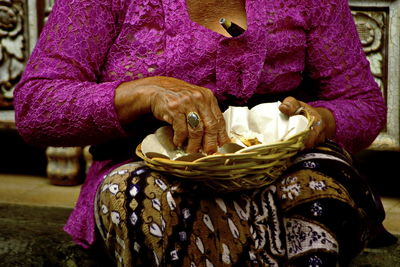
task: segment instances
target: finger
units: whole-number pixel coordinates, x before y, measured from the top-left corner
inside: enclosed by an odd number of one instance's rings
[[[227,143],[230,143],[231,141],[227,133],[226,129],[226,125],[225,120],[223,116],[223,114],[220,109],[217,101],[215,97],[213,99],[213,103],[212,110],[215,116],[217,123],[217,127],[218,131],[217,136],[218,146],[221,146]]]
[[[308,149],[313,148],[315,146],[317,138],[317,133],[314,129],[310,129],[310,130],[307,137],[304,141],[305,148]]]
[[[230,143],[231,141],[231,139],[228,134],[226,130],[225,123],[225,121],[223,117],[222,118],[220,121],[221,126],[218,128],[220,129],[218,133],[218,145],[221,146],[227,143]]]
[[[300,109],[298,108],[305,107],[303,106],[301,101],[299,101],[293,97],[290,96],[285,98],[279,107],[279,110],[283,113],[289,116],[295,115],[296,111]]]
[[[214,119],[210,119],[212,120],[206,121],[204,122],[205,127],[203,139],[203,144],[202,142],[204,152],[208,154],[211,154],[216,152],[218,148],[218,132],[217,121]]]
[[[195,95],[197,104],[204,127],[203,139],[202,144],[204,153],[211,154],[216,152],[218,148],[218,134],[220,130],[220,121],[222,117],[222,114],[218,106],[215,98],[211,90],[206,89],[201,91],[201,98]]]
[[[198,108],[199,104],[204,103],[204,97],[202,92],[198,90],[194,90],[191,88],[185,88],[180,91],[181,96],[180,100],[181,102],[180,109],[184,110],[186,123],[187,135],[187,147],[186,151],[189,153],[197,153],[202,147],[203,138],[205,129],[205,120],[206,122],[210,119],[198,110],[204,110],[202,107]],[[188,121],[188,117],[190,113],[193,113],[199,117],[199,121],[198,125],[193,125],[191,127]]]
[[[182,147],[184,142],[188,137],[188,129],[186,121],[186,117],[185,115],[180,113],[173,116],[173,120],[171,124],[173,128],[174,132],[173,143],[178,147]]]
[[[319,119],[314,123],[312,128],[316,131],[317,135],[315,143],[315,145],[321,144],[321,143],[325,142],[326,138],[325,130],[325,125],[322,119]]]
[[[219,130],[218,121],[215,117],[213,113],[206,109],[207,110],[204,110],[200,113],[204,123],[204,133],[202,146],[205,153],[210,154],[216,152],[218,148],[218,134]]]
[[[190,153],[197,153],[200,149],[202,145],[203,136],[204,132],[204,125],[202,120],[200,116],[200,119],[199,124],[195,127],[194,128],[188,125],[187,124],[188,136],[188,141],[187,152]],[[190,112],[195,112],[198,114],[200,114],[196,111],[192,111]],[[186,114],[186,118],[187,120],[187,116]]]

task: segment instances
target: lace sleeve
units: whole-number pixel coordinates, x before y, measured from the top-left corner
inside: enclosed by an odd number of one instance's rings
[[[370,71],[369,64],[363,51],[347,0],[317,0],[312,11],[313,17],[311,23],[316,26],[311,28],[308,36],[307,69],[311,77],[316,80],[320,89],[319,101],[308,103],[311,105],[326,108],[333,112],[336,122],[336,134],[334,139],[351,152],[355,152],[365,148],[370,145],[385,125],[386,117],[386,107],[379,88]]]
[[[23,76],[14,93],[17,129],[27,142],[35,144],[60,146],[93,144],[111,138],[125,135],[116,115],[114,104],[114,91],[120,82],[111,82],[97,83],[101,66],[116,34],[115,19],[112,14],[110,1],[100,0],[71,1],[65,0],[58,0],[55,5],[46,25],[30,58]]]

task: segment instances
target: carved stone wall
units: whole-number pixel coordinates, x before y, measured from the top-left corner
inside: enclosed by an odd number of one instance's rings
[[[400,119],[399,115],[400,95],[400,48],[399,44],[400,38],[400,0],[351,0],[350,4],[364,50],[371,65],[371,70],[376,80],[380,86],[388,107],[387,125],[375,141],[371,147],[372,149],[387,150],[400,150]]]
[[[371,65],[371,70],[377,82],[380,86],[383,94],[387,97],[387,60],[385,48],[386,48],[385,43],[387,43],[387,32],[385,26],[387,23],[387,19],[388,11],[361,11],[353,10],[352,14],[355,20],[357,28],[364,50]]]
[[[0,107],[4,109],[8,108],[11,109],[12,105],[13,89],[19,80],[24,69],[25,64],[29,54],[28,47],[29,43],[28,34],[28,27],[27,2],[20,0],[0,0]]]

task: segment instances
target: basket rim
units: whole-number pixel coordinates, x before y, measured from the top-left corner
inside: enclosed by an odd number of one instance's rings
[[[281,140],[270,143],[264,144],[259,144],[243,148],[250,150],[238,153],[242,149],[234,153],[214,154],[205,156],[197,159],[193,161],[185,161],[175,160],[159,157],[148,158],[141,150],[141,143],[138,144],[135,151],[137,156],[141,157],[144,161],[157,162],[163,164],[167,164],[172,167],[175,166],[180,166],[184,165],[188,167],[194,167],[205,164],[214,159],[223,159],[227,160],[232,159],[246,157],[251,157],[255,156],[260,155],[260,150],[265,150],[284,147],[292,143],[296,143],[300,137],[305,136],[310,130],[314,120],[314,116],[312,116],[305,109],[300,113],[308,119],[308,124],[304,130],[296,134],[285,140]]]

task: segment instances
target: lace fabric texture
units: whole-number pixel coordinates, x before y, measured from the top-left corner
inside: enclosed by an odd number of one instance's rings
[[[52,12],[29,61],[22,79],[15,90],[16,123],[19,131],[26,141],[37,144],[61,146],[74,146],[100,143],[127,135],[118,120],[113,102],[115,88],[122,82],[155,75],[172,76],[192,83],[210,88],[221,102],[232,95],[240,105],[255,94],[270,94],[289,93],[297,88],[306,74],[319,87],[318,100],[309,104],[330,109],[336,120],[336,134],[334,139],[353,153],[368,146],[384,126],[386,118],[386,108],[380,91],[371,74],[346,0],[275,0],[246,0],[246,7],[248,28],[244,34],[234,38],[227,38],[190,20],[185,0],[77,0],[73,1],[57,0]],[[94,241],[93,219],[87,218],[84,211],[92,207],[95,188],[100,182],[94,172],[87,178],[88,184],[83,190],[88,193],[81,197],[69,223],[72,234],[84,244],[89,244]],[[305,88],[304,94],[313,94],[311,89]]]

